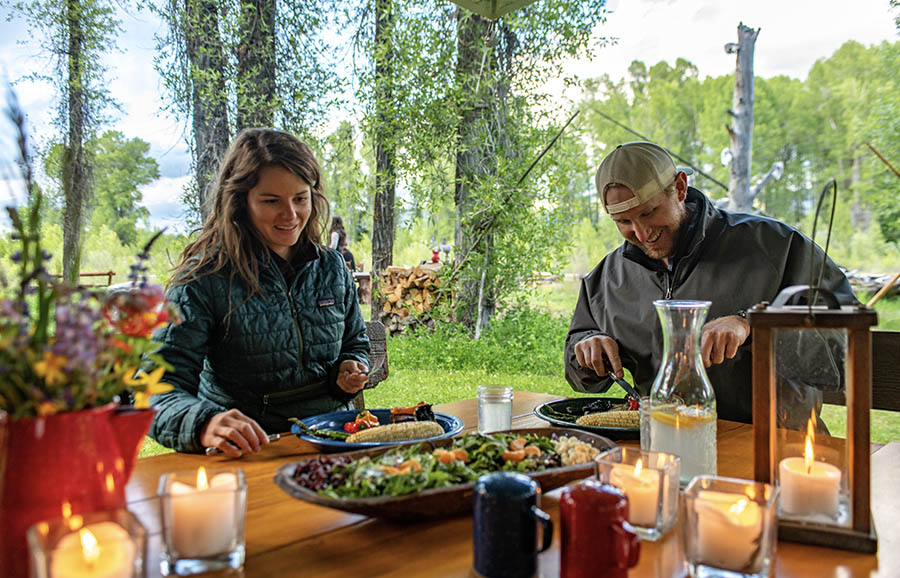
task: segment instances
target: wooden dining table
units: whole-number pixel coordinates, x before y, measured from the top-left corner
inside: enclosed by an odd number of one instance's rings
[[[243,571],[226,575],[266,578],[308,577],[323,578],[350,578],[378,576],[429,577],[472,577],[472,515],[436,520],[391,521],[376,519],[315,505],[295,499],[277,487],[272,478],[281,465],[316,455],[313,445],[289,435],[258,452],[236,460],[223,457],[175,453],[140,459],[126,489],[128,507],[148,530],[147,576],[160,576],[161,531],[157,487],[160,476],[170,471],[240,467],[244,472],[248,488],[245,532],[246,560]],[[900,577],[900,441],[874,447],[872,458],[872,508],[879,541],[879,553],[872,555],[784,542],[777,543],[775,574],[780,577],[852,578],[876,576]],[[632,577],[677,577],[687,575],[680,524],[658,542],[642,542],[639,564],[628,573]],[[747,479],[752,477],[753,454],[751,425],[719,420],[717,429],[719,475]],[[559,489],[543,494],[541,504],[555,522],[552,548],[539,556],[539,576],[559,576],[560,530]],[[513,406],[513,428],[549,426],[531,413],[541,403],[562,398],[545,394],[516,391]],[[469,432],[477,427],[476,401],[472,399],[435,406],[435,410],[459,417]]]

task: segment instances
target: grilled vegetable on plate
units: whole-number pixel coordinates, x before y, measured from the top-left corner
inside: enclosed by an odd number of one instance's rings
[[[640,439],[638,402],[627,396],[623,398],[597,397],[588,397],[565,399],[545,403],[535,408],[534,415],[556,426],[578,428],[605,436],[615,440]]]
[[[428,404],[423,404],[417,411],[424,416],[423,407],[434,417],[432,421],[410,421],[399,423],[392,423],[392,414],[390,409],[376,409],[364,410],[365,415],[360,419],[362,412],[354,410],[345,410],[293,420],[292,433],[315,446],[321,452],[340,452],[404,443],[415,440],[440,439],[454,435],[462,430],[464,423],[453,415],[432,412]],[[367,419],[367,426],[361,429],[359,425],[349,427],[355,432],[350,435],[344,426],[348,424],[360,424]],[[374,423],[371,418],[376,418],[379,425],[368,425]]]

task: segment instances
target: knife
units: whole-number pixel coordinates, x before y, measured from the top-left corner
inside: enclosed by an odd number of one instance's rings
[[[641,400],[641,397],[636,391],[628,382],[623,379],[619,379],[613,371],[609,371],[608,374],[609,378],[613,380],[617,384],[621,387],[632,397],[640,404]]]

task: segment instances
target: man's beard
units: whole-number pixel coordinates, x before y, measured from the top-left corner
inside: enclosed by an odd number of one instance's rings
[[[676,223],[664,227],[658,239],[666,238],[671,243],[667,246],[653,247],[648,247],[642,243],[636,243],[637,247],[646,255],[652,259],[661,261],[673,257],[676,252],[679,239],[688,219],[689,213],[685,206],[682,203],[680,214]]]

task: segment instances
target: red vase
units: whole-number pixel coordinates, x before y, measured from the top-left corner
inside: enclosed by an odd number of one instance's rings
[[[154,411],[121,408],[111,404],[103,407],[37,418],[10,419],[5,423],[0,419],[0,441],[4,438],[7,444],[5,471],[2,480],[2,499],[0,503],[0,522],[3,538],[0,548],[0,577],[27,577],[29,557],[26,541],[26,531],[29,526],[39,521],[60,517],[67,513],[78,514],[125,507],[125,485],[130,476],[142,442],[149,428]]]

